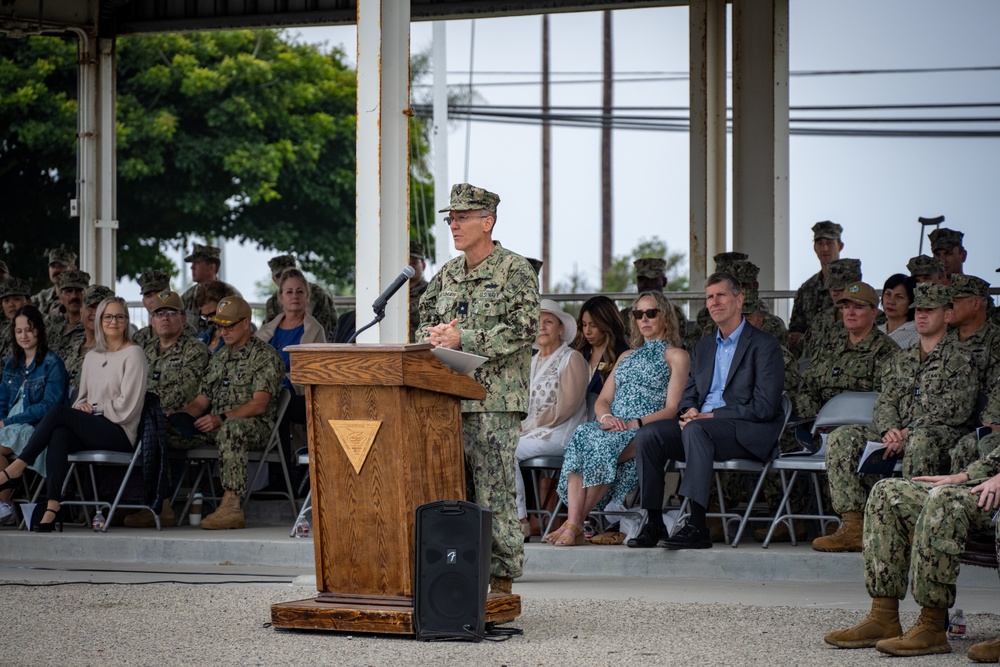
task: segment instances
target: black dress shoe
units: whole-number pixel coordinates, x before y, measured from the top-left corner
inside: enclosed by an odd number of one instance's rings
[[[651,548],[657,545],[658,541],[667,536],[666,529],[656,528],[647,523],[636,537],[628,540],[625,544],[631,548]]]
[[[709,531],[707,529],[698,529],[691,525],[686,525],[675,535],[671,537],[666,537],[658,541],[657,546],[673,550],[688,549],[704,549],[711,548],[713,545]]]

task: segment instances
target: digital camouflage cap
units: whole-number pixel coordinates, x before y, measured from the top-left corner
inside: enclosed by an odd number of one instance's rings
[[[637,278],[645,278],[654,279],[661,278],[665,275],[666,269],[666,260],[662,258],[656,258],[648,257],[634,260],[634,264]]]
[[[862,280],[861,263],[860,259],[842,258],[829,263],[828,268],[829,276],[825,285],[826,289],[840,290],[845,288],[848,284]]]
[[[49,265],[55,264],[72,265],[77,261],[77,254],[63,246],[48,250],[48,261]]]
[[[296,262],[295,257],[289,254],[284,254],[272,258],[267,262],[272,275],[279,275],[284,271],[290,268],[296,268]]]
[[[837,303],[838,305],[846,301],[862,305],[868,305],[873,307],[877,307],[879,302],[879,297],[874,288],[865,282],[856,281],[847,285]]]
[[[907,263],[907,268],[910,273],[911,277],[930,275],[935,275],[944,272],[944,265],[942,260],[924,255],[919,255],[910,259]]]
[[[758,292],[754,290],[744,290],[743,294],[744,300],[741,312],[745,315],[748,315],[767,312],[766,306],[760,297]]]
[[[948,251],[956,247],[961,247],[963,243],[964,233],[947,228],[941,228],[931,231],[929,234],[932,252],[943,251]]]
[[[949,286],[943,285],[936,283],[920,283],[915,286],[914,291],[915,296],[910,308],[937,308],[946,306],[953,302],[953,289]]]
[[[169,289],[170,276],[167,272],[160,270],[151,270],[139,276],[138,281],[140,288],[140,293],[144,296],[152,292],[158,292]]]
[[[72,287],[82,290],[86,289],[90,283],[91,279],[90,274],[80,270],[70,269],[60,274],[57,279],[58,286],[60,290]]]
[[[439,212],[476,210],[486,210],[495,213],[500,202],[499,196],[482,188],[477,187],[467,183],[452,185],[449,206],[440,210]]]
[[[171,309],[180,312],[185,311],[181,297],[175,292],[169,290],[165,290],[158,293],[154,298],[153,312],[165,309]]]
[[[115,296],[114,291],[108,287],[103,285],[91,285],[86,288],[83,293],[82,302],[83,306],[88,307],[94,307],[100,304],[106,298]]]
[[[716,254],[713,258],[716,268],[716,272],[730,272],[730,267],[733,262],[741,260],[747,260],[748,256],[746,253],[733,251],[731,252],[724,252]]]
[[[990,283],[978,277],[965,274],[951,274],[951,285],[953,292],[953,298],[957,298],[974,296],[979,297],[987,297],[989,294]]]
[[[21,296],[30,297],[31,293],[30,284],[26,280],[10,276],[0,282],[0,299],[12,296]]]
[[[822,221],[816,223],[811,227],[814,235],[814,241],[821,239],[830,239],[841,240],[841,236],[844,228],[839,224],[829,221]]]
[[[740,283],[745,285],[757,282],[759,275],[759,268],[752,262],[746,259],[734,261],[730,264],[727,272],[733,275]]]
[[[192,253],[183,258],[185,262],[192,262],[207,261],[220,262],[221,253],[221,249],[217,247],[199,244],[195,244]]]
[[[410,258],[418,258],[422,260],[426,258],[424,247],[421,243],[417,242],[410,242],[409,247],[409,254]]]

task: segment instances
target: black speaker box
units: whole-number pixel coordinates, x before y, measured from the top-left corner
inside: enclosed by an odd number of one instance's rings
[[[485,627],[486,603],[489,585],[492,541],[492,514],[490,510],[466,501],[436,501],[416,508],[415,542],[414,622],[417,640],[452,639],[483,640]]]

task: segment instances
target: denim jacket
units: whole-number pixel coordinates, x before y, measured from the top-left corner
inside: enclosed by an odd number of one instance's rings
[[[0,419],[6,424],[37,424],[54,406],[67,402],[68,376],[64,363],[56,353],[49,350],[40,366],[35,360],[25,373],[24,367],[14,368],[13,357],[8,358],[3,370],[2,379],[0,383]],[[22,413],[7,418],[7,414],[16,401],[18,393],[23,384],[25,393]]]

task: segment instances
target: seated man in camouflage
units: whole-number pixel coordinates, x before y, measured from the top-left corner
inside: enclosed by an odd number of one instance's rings
[[[910,259],[907,263],[907,268],[910,274],[918,284],[928,282],[942,284],[946,285],[950,284],[949,275],[945,273],[943,261],[924,255],[919,255]]]
[[[948,610],[954,605],[960,557],[968,537],[995,534],[991,518],[1000,506],[1000,452],[997,438],[993,451],[957,474],[942,476],[922,476],[912,480],[886,479],[876,484],[867,503],[864,527],[864,568],[867,590],[872,599],[872,607],[867,617],[851,628],[826,633],[825,642],[841,648],[875,647],[881,653],[902,656],[948,653],[952,650],[947,640]],[[914,599],[922,608],[916,623],[903,635],[898,613],[899,601],[905,597],[909,574]],[[1000,654],[1000,638],[971,646],[968,655],[971,660],[996,663]]]
[[[919,343],[894,355],[888,364],[882,379],[882,391],[876,402],[871,426],[850,425],[836,428],[828,438],[826,459],[833,508],[842,518],[842,525],[833,535],[816,538],[811,546],[818,551],[861,551],[862,518],[868,490],[874,482],[871,476],[856,473],[860,458],[868,441],[877,441],[886,445],[884,457],[902,455],[902,474],[904,478],[948,473],[950,467],[949,450],[962,433],[974,407],[977,389],[968,379],[974,375],[975,367],[967,351],[959,345],[944,340],[947,326],[953,316],[951,287],[925,282],[916,286],[914,303],[916,328],[920,336]]]
[[[133,341],[141,347],[145,347],[149,340],[155,336],[152,325],[152,314],[156,295],[170,288],[170,276],[167,272],[160,270],[151,270],[138,276],[138,281],[143,305],[150,319],[150,324],[140,328],[133,337]]]
[[[334,335],[336,328],[338,316],[332,297],[328,291],[316,283],[308,282],[309,296],[307,313],[319,321],[327,335],[327,342],[334,342]],[[274,257],[267,262],[271,271],[272,281],[279,286],[281,274],[288,268],[297,268],[295,258],[287,254]],[[283,310],[276,290],[266,301],[263,324],[270,322]]]
[[[48,270],[51,286],[32,296],[31,303],[37,307],[45,318],[60,308],[58,276],[66,270],[76,268],[77,254],[62,246],[48,251]]]
[[[275,424],[275,405],[285,371],[282,359],[271,346],[252,335],[251,323],[252,309],[242,297],[230,296],[219,301],[216,313],[211,319],[221,329],[225,344],[210,360],[198,395],[180,410],[195,418],[194,427],[213,437],[218,445],[224,496],[217,510],[202,520],[201,528],[210,530],[244,528],[245,522],[240,500],[247,490],[248,450],[263,448]]]
[[[29,303],[30,285],[25,280],[9,277],[0,282],[0,305],[3,311],[3,321],[4,325],[0,330],[0,369],[6,362],[7,358],[11,355],[14,342],[11,336],[10,322],[14,317],[18,309]]]
[[[101,285],[91,285],[84,290],[82,300],[81,321],[83,325],[83,335],[75,338],[65,346],[62,358],[65,364],[69,380],[69,386],[73,397],[80,384],[80,376],[85,355],[96,343],[95,328],[97,307],[107,297],[114,296],[114,292],[108,287]]]
[[[157,395],[164,411],[170,414],[185,407],[198,396],[209,358],[207,347],[200,341],[185,331],[185,313],[180,296],[173,291],[165,290],[153,296],[151,324],[155,333],[144,347],[147,364],[147,391]],[[208,444],[211,440],[206,436],[184,438],[173,422],[168,422],[166,437],[168,448],[183,450]],[[151,527],[155,525],[153,514],[148,510],[141,510],[125,518],[125,525],[131,527]],[[165,498],[160,516],[161,525],[167,527],[177,525],[170,501]]]
[[[989,283],[977,277],[963,274],[952,274],[951,279],[954,303],[954,316],[947,335],[948,341],[955,341],[965,345],[977,367],[977,385],[981,394],[986,395],[993,387],[993,380],[1000,369],[1000,328],[987,320],[987,305],[989,301]]]
[[[844,327],[833,333],[829,347],[816,352],[802,375],[803,382],[795,401],[795,414],[802,418],[814,417],[825,403],[836,395],[846,392],[861,392],[880,391],[883,368],[886,361],[900,349],[895,342],[874,326],[879,294],[865,282],[852,282],[846,287],[837,303],[842,310]]]
[[[826,283],[827,291],[833,305],[816,315],[810,322],[802,347],[802,356],[811,358],[830,346],[832,339],[843,330],[842,313],[838,304],[847,285],[862,280],[861,261],[856,259],[845,258],[833,261],[828,266],[829,276]]]
[[[68,268],[58,276],[60,308],[45,319],[46,333],[49,348],[65,360],[70,347],[77,344],[85,336],[82,321],[82,295],[92,279],[88,273]]]

